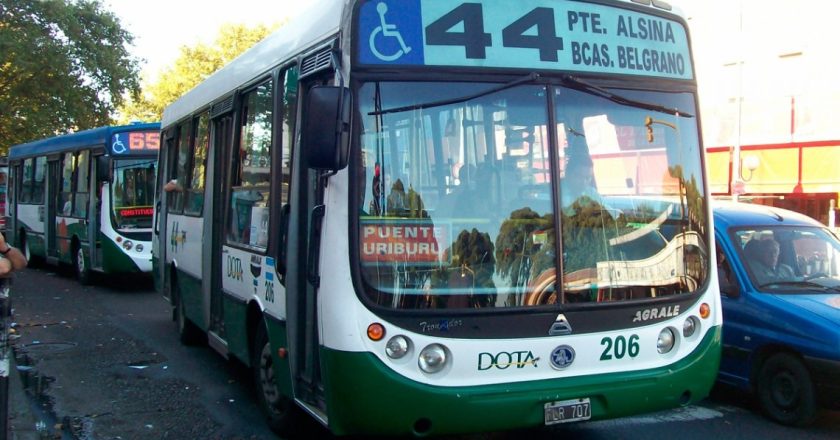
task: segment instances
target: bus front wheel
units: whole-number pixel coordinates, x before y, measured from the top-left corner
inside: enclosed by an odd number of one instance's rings
[[[28,263],[28,267],[32,268],[37,267],[38,261],[34,260],[31,251],[29,241],[26,236],[25,231],[21,228],[19,235],[19,241],[18,248],[21,249]]]
[[[75,248],[73,260],[76,276],[80,284],[85,285],[90,284],[91,275],[90,270],[86,263],[84,252],[81,246],[77,243],[74,247]]]
[[[265,324],[260,321],[256,332],[252,354],[251,368],[260,406],[267,418],[269,426],[274,432],[283,437],[294,436],[298,433],[295,427],[296,405],[287,397],[280,392],[275,376],[274,359]]]
[[[28,242],[25,238],[25,235],[21,240],[23,243],[24,255],[27,261],[29,261],[32,259],[31,252]]]

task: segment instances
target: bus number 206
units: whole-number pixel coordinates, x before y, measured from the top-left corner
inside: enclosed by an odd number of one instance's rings
[[[619,336],[614,339],[605,336],[601,341],[601,345],[605,347],[599,360],[603,361],[615,359],[621,359],[628,355],[632,358],[636,357],[639,353],[639,335],[633,334],[627,339],[623,336]]]

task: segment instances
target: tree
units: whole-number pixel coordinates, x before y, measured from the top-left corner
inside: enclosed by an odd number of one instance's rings
[[[86,129],[110,124],[113,111],[121,104],[126,93],[139,92],[138,61],[130,55],[126,47],[133,42],[133,36],[121,27],[118,18],[97,0],[0,0],[0,116],[0,151],[5,151],[9,146],[73,130]]]
[[[223,26],[212,46],[200,43],[192,47],[186,46],[181,47],[179,56],[171,67],[165,68],[159,73],[155,81],[143,80],[142,93],[138,96],[129,98],[119,110],[119,122],[124,123],[137,120],[151,122],[161,120],[163,109],[246,50],[264,38],[280,25],[270,27],[262,25],[250,28],[241,24],[228,24]]]

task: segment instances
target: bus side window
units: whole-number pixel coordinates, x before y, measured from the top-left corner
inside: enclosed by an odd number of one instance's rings
[[[181,188],[185,188],[188,183],[189,177],[187,173],[190,157],[189,144],[192,128],[191,124],[188,122],[179,126],[175,159],[175,172],[172,179],[176,179]],[[183,213],[185,196],[183,191],[171,191],[168,196],[169,211],[178,214]]]
[[[268,232],[270,208],[270,199],[273,95],[271,82],[266,82],[243,95],[242,115],[239,138],[240,142],[239,150],[235,154],[232,173],[227,235],[228,241],[259,248],[266,248],[268,244]]]
[[[47,159],[44,155],[40,157],[35,158],[34,181],[31,203],[40,204],[44,203],[45,180],[47,163]]]
[[[201,215],[203,210],[204,202],[206,157],[209,144],[209,113],[205,112],[195,119],[196,132],[191,147],[189,156],[192,157],[191,169],[187,171],[190,176],[189,183],[189,187],[185,195],[186,199],[184,208],[185,214],[192,215]]]
[[[75,188],[75,199],[74,216],[82,218],[86,218],[88,209],[89,197],[89,189],[90,151],[80,151],[77,156],[77,164]]]

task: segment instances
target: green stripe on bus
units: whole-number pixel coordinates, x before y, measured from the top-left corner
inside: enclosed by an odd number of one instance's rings
[[[222,295],[223,301],[223,321],[225,324],[225,335],[224,337],[228,344],[228,351],[248,365],[250,364],[250,349],[249,345],[251,341],[248,336],[247,303],[234,299],[227,295]]]
[[[505,430],[540,426],[544,424],[544,403],[586,397],[591,399],[592,420],[626,416],[676,407],[683,403],[694,403],[706,397],[715,380],[720,360],[721,330],[719,326],[710,331],[692,354],[673,364],[654,369],[568,378],[468,387],[442,387],[418,383],[396,374],[370,353],[346,352],[327,349],[322,350],[330,428],[338,435],[362,432],[380,434],[409,435],[418,421],[429,426],[428,435]],[[691,393],[688,402],[683,401],[685,392]]]
[[[103,271],[106,273],[129,273],[140,272],[140,270],[131,258],[115,243],[106,237],[100,239],[102,254]]]
[[[274,366],[273,364],[276,383],[282,395],[292,398],[292,388],[290,364],[288,356],[280,359],[278,349],[283,348],[288,349],[288,341],[287,336],[286,321],[281,321],[274,319],[265,319],[273,352]]]

